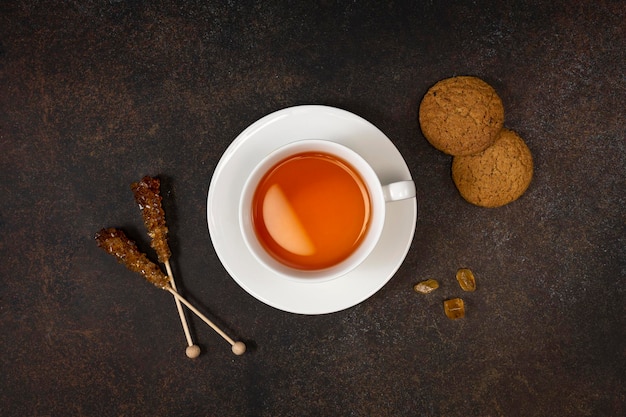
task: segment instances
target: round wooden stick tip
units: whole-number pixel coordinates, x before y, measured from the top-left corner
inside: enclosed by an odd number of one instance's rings
[[[244,343],[240,341],[236,342],[232,345],[232,352],[236,355],[241,355],[246,351],[246,347]]]
[[[201,352],[200,347],[194,344],[195,345],[188,346],[186,349],[186,354],[188,358],[193,358],[191,359],[197,358],[200,354]]]

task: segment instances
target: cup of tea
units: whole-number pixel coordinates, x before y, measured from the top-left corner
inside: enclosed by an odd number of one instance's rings
[[[302,282],[318,282],[332,279],[348,273],[364,261],[375,248],[384,227],[386,203],[415,197],[415,186],[412,180],[382,184],[373,168],[359,154],[347,147],[328,140],[309,139],[296,141],[278,148],[265,157],[253,170],[245,182],[239,208],[240,228],[246,245],[255,258],[263,265],[279,275]]]

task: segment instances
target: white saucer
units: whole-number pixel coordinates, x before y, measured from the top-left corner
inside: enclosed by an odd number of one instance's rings
[[[255,122],[241,133],[227,149],[216,167],[209,188],[207,204],[208,225],[212,241],[217,254],[227,271],[242,288],[260,301],[278,309],[298,314],[322,314],[336,312],[353,306],[370,297],[388,282],[403,262],[413,239],[417,217],[417,203],[415,198],[387,203],[385,223],[380,240],[368,259],[351,272],[334,280],[317,283],[299,283],[276,275],[257,261],[247,249],[239,228],[238,210],[240,193],[247,178],[256,164],[267,154],[279,147],[296,140],[316,138],[331,140],[352,148],[371,164],[383,184],[411,179],[409,169],[396,147],[380,130],[366,120],[346,111],[326,106],[307,105],[288,108],[270,114]]]

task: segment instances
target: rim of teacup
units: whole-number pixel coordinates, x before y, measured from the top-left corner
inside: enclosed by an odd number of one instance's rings
[[[263,158],[254,168],[245,181],[239,204],[239,216],[240,230],[247,248],[259,263],[274,273],[286,279],[301,283],[318,283],[333,280],[350,272],[367,259],[376,246],[383,230],[386,206],[381,183],[379,177],[367,161],[357,152],[346,146],[328,139],[301,139],[275,149]],[[274,165],[290,155],[311,151],[318,151],[328,153],[346,161],[357,171],[366,185],[370,195],[371,213],[370,222],[364,239],[357,249],[348,257],[337,264],[327,268],[310,270],[293,268],[282,263],[266,252],[256,235],[252,218],[252,199],[255,191],[264,174]]]

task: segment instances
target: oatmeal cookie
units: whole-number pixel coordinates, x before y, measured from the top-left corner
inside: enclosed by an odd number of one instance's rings
[[[478,78],[470,76],[458,76],[439,81],[427,91],[420,105],[419,112],[419,120],[422,131],[427,140],[437,149],[451,155],[469,155],[481,152],[493,144],[504,124],[504,111],[502,101],[494,89],[489,84]]]
[[[521,137],[512,131],[504,128],[493,145],[482,152],[474,155],[464,156],[454,156],[452,164],[452,178],[457,188],[464,199],[473,204],[484,207],[497,207],[505,205],[518,199],[527,189],[533,176],[533,162],[531,152]]]

